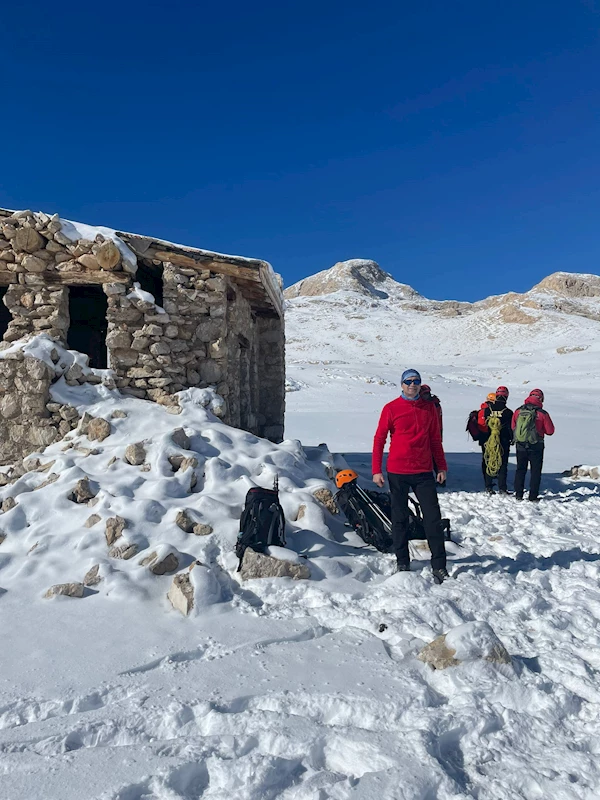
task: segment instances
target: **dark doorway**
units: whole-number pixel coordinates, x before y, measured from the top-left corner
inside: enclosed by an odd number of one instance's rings
[[[0,287],[0,339],[2,339],[8,328],[9,322],[11,321],[12,317],[8,309],[4,303],[4,298],[8,289],[7,285]]]
[[[89,355],[89,367],[107,369],[107,350],[106,345],[107,323],[107,297],[99,286],[76,286],[69,288],[69,304],[70,324],[67,335],[67,343],[69,348]]]
[[[141,289],[147,291],[153,295],[156,304],[162,307],[163,303],[163,284],[162,267],[154,265],[150,266],[144,263],[138,262],[138,267],[135,277],[135,281],[139,282]]]

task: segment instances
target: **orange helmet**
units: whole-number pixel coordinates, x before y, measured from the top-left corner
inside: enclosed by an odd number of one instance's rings
[[[348,469],[339,471],[335,478],[335,482],[338,489],[339,489],[345,484],[355,480],[359,477],[355,471],[351,469]]]

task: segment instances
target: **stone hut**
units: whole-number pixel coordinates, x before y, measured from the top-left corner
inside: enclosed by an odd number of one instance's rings
[[[285,386],[283,301],[280,279],[266,262],[181,246],[157,239],[73,223],[41,212],[0,210],[0,336],[0,463],[9,463],[64,436],[78,421],[77,416],[50,400],[50,386],[57,374],[45,362],[10,345],[14,341],[44,333],[63,346],[88,355],[90,370],[75,362],[65,374],[66,383],[102,382],[127,394],[168,405],[176,405],[175,393],[189,387],[213,386],[225,400],[224,422],[279,442],[283,434]]]

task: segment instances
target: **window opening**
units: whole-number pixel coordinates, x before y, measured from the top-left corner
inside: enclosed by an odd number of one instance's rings
[[[163,285],[162,266],[150,265],[138,261],[138,268],[134,280],[140,284],[141,289],[152,294],[157,305],[163,307]]]
[[[9,287],[3,285],[0,289],[0,339],[2,339],[8,328],[9,323],[12,319],[12,315],[4,303],[4,298]]]
[[[67,335],[67,347],[89,355],[89,367],[107,369],[107,349],[106,345],[107,325],[107,297],[99,286],[74,286],[69,288],[69,305],[70,323]]]

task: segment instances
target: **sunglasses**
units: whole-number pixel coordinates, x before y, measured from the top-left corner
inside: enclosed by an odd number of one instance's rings
[[[408,379],[404,380],[404,384],[408,386],[413,385],[421,385],[422,382],[421,379],[415,379]]]

